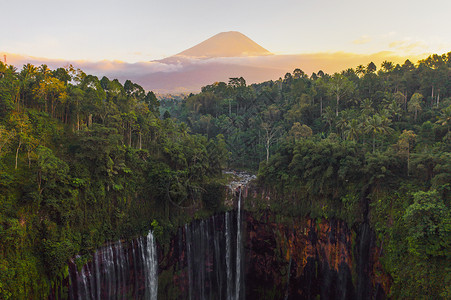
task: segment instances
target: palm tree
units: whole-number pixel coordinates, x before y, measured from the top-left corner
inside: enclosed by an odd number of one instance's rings
[[[347,127],[344,133],[345,134],[347,139],[352,141],[357,140],[361,132],[361,127],[359,121],[356,119],[352,119],[347,125]]]
[[[402,113],[402,110],[400,106],[397,102],[396,100],[393,100],[388,106],[387,108],[393,118],[398,117],[398,122]]]
[[[325,111],[322,117],[323,117],[324,121],[329,125],[329,133],[332,129],[332,125],[336,118],[334,111],[332,110],[330,106],[328,106],[325,110]]]
[[[347,127],[349,122],[351,119],[351,114],[349,110],[345,110],[341,112],[340,113],[337,119],[336,125],[337,129],[339,129],[343,139],[344,137],[344,132]]]
[[[414,121],[416,121],[418,112],[422,110],[421,103],[422,98],[423,100],[423,95],[419,93],[414,93],[411,98],[408,104],[408,111],[410,112],[414,112]]]
[[[7,71],[7,65],[0,61],[0,79],[4,77],[4,76]]]
[[[383,63],[382,61],[381,67],[385,72],[389,72],[393,70],[394,69],[394,65],[393,62],[385,61]]]
[[[50,75],[51,71],[46,64],[42,64],[42,65],[38,67],[38,71],[40,74],[38,75],[40,75],[44,78],[48,77]]]
[[[394,98],[401,106],[403,103],[404,107],[404,110],[407,110],[407,95],[404,95],[402,92],[398,91],[394,94]]]
[[[377,68],[375,64],[372,62],[370,62],[367,67],[367,73],[373,73],[375,72]]]
[[[353,82],[351,81],[345,76],[341,74],[337,73],[335,73],[331,79],[328,84],[329,92],[329,94],[335,96],[336,98],[336,116],[338,116],[339,108],[339,103],[341,99],[341,98],[350,93],[352,93],[355,87]]]
[[[19,74],[21,95],[23,105],[25,105],[25,96],[27,92],[31,92],[32,91],[31,87],[36,78],[37,70],[37,68],[33,65],[29,63],[25,65],[24,66],[22,70]]]
[[[448,132],[450,131],[451,119],[451,105],[447,107],[443,109],[442,108],[440,115],[437,117],[438,119],[436,123],[437,123],[443,126],[447,126]]]
[[[365,73],[365,66],[361,65],[360,65],[356,67],[356,69],[355,73],[360,77],[360,75],[364,75]]]
[[[389,117],[389,116],[385,114],[381,114],[380,116],[381,118],[381,122],[380,133],[384,135],[387,135],[393,132],[394,131],[390,126],[392,121]]]
[[[376,114],[372,117],[368,118],[364,130],[365,133],[370,134],[372,135],[373,143],[373,152],[375,152],[375,136],[379,133],[380,133],[382,129],[381,130],[382,124],[382,120],[380,116]]]
[[[363,100],[360,105],[361,110],[364,115],[368,116],[372,115],[374,111],[373,106],[373,104],[371,100],[367,98]]]

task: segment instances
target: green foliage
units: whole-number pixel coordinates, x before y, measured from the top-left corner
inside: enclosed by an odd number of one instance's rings
[[[221,183],[217,183],[213,182],[213,183],[208,184],[204,187],[205,191],[202,196],[202,201],[205,208],[214,212],[218,212],[222,207],[222,202],[225,196],[225,187]]]
[[[13,67],[0,63],[0,244],[0,298],[45,298],[52,286],[57,286],[67,273],[67,261],[80,253],[80,265],[90,257],[89,253],[107,241],[134,237],[152,228],[160,239],[167,238],[170,231],[190,218],[203,216],[222,209],[222,171],[226,166],[258,170],[259,181],[274,197],[268,199],[254,199],[255,207],[267,207],[291,216],[309,214],[313,217],[338,217],[352,223],[369,219],[384,249],[384,268],[393,278],[392,296],[398,298],[429,297],[450,298],[449,234],[450,226],[449,198],[451,191],[451,139],[449,118],[451,93],[449,81],[450,54],[431,56],[415,65],[407,60],[402,66],[385,61],[378,72],[374,63],[330,75],[320,71],[309,78],[302,70],[296,69],[279,80],[247,85],[244,78],[238,77],[203,87],[201,93],[187,97],[158,100],[155,94],[128,80],[122,85],[118,80],[100,79],[69,66],[52,71],[45,65],[37,67],[28,64],[19,72]]]
[[[403,217],[408,229],[408,251],[414,255],[423,256],[441,256],[445,257],[450,254],[448,252],[451,245],[451,216],[449,207],[446,206],[436,190],[426,192],[420,191],[413,194],[414,202],[407,208]]]
[[[14,68],[0,64],[0,241],[0,299],[45,299],[52,288],[58,289],[68,274],[68,260],[80,254],[79,264],[86,262],[92,252],[107,241],[132,238],[145,233],[152,228],[159,239],[166,238],[177,225],[187,219],[204,205],[202,201],[207,186],[214,186],[221,177],[227,154],[223,136],[210,139],[200,135],[191,135],[186,125],[176,123],[169,118],[160,120],[159,102],[153,92],[146,93],[142,87],[128,80],[123,86],[118,80],[100,79],[69,66],[52,71],[44,65],[37,68],[29,64],[18,74]]]

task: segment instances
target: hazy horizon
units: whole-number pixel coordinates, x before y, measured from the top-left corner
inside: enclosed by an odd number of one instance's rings
[[[165,60],[160,61],[129,63],[114,61],[100,61],[96,62],[82,61],[56,60],[28,57],[17,55],[10,56],[9,63],[20,69],[26,63],[37,65],[45,63],[52,69],[65,66],[71,64],[87,73],[101,77],[106,76],[111,79],[116,78],[123,82],[128,79],[141,85],[144,89],[153,91],[162,94],[199,92],[201,87],[219,81],[227,82],[229,77],[244,77],[249,84],[278,79],[296,68],[300,68],[309,75],[320,70],[326,73],[332,74],[361,64],[366,65],[370,62],[374,62],[379,68],[382,61],[387,60],[401,64],[407,59],[415,63],[420,59],[426,58],[426,56],[418,56],[402,57],[385,52],[381,52],[368,55],[358,55],[351,53],[337,52],[335,53],[320,53],[289,55],[277,55],[242,57],[224,57],[201,59],[189,59],[182,62],[170,63],[165,63]]]
[[[451,20],[447,15],[451,8],[451,2],[443,0],[432,0],[426,4],[422,1],[395,1],[381,0],[376,5],[356,0],[305,2],[286,0],[271,5],[257,1],[230,1],[226,3],[202,0],[196,0],[188,2],[136,0],[127,4],[117,1],[67,1],[45,0],[37,2],[29,0],[10,1],[3,5],[3,24],[15,24],[3,30],[0,36],[0,52],[36,57],[72,61],[83,61],[96,62],[105,60],[132,63],[162,59],[179,53],[221,32],[230,31],[239,31],[258,43],[262,47],[275,54],[301,54],[346,52],[361,55],[389,51],[398,56],[406,56],[448,52],[451,47],[451,36],[448,31],[451,26]]]
[[[19,0],[5,5],[4,24],[15,24],[2,31],[0,38],[0,59],[19,68],[28,62],[36,65],[47,64],[51,69],[71,64],[90,74],[115,78],[123,81],[130,79],[148,89],[159,93],[178,92],[197,92],[204,85],[217,81],[226,81],[230,77],[243,76],[248,83],[275,80],[298,67],[309,75],[320,70],[330,74],[373,61],[379,68],[381,61],[388,60],[398,64],[410,59],[413,63],[434,53],[441,54],[451,51],[451,36],[448,31],[451,26],[451,19],[446,15],[451,9],[451,2],[442,0],[430,0],[426,8],[422,1],[394,1],[382,0],[376,5],[355,0],[310,2],[286,0],[270,5],[256,1],[230,1],[223,3],[200,0],[179,3],[175,1],[152,1],[136,0],[125,5],[118,1],[90,1],[64,2],[53,0],[44,0],[38,3],[30,0]],[[209,43],[212,39],[217,41],[218,33],[238,32],[232,39],[219,41],[217,45]],[[434,13],[425,13],[432,8]],[[180,56],[189,56],[186,61]]]

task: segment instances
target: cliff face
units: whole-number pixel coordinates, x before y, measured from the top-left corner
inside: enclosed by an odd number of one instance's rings
[[[268,211],[258,216],[251,214],[246,214],[245,262],[246,284],[246,296],[250,299],[310,299],[320,295],[322,299],[383,299],[389,287],[389,278],[381,273],[381,267],[379,261],[379,250],[375,247],[371,232],[366,223],[351,231],[343,221],[333,220],[324,220],[316,221],[309,218],[296,218],[280,220]]]
[[[243,212],[243,232],[242,241],[243,279],[241,295],[248,299],[311,299],[319,296],[323,299],[385,299],[390,287],[390,278],[383,273],[379,260],[380,250],[375,243],[374,236],[368,224],[364,223],[354,228],[350,228],[341,220],[316,220],[309,218],[283,218],[267,211],[259,214],[247,212]],[[189,293],[209,299],[226,299],[235,292],[237,246],[236,233],[236,214],[230,215],[221,214],[204,221],[197,221],[181,229],[173,240],[165,255],[160,258],[160,278],[166,278],[159,284],[160,294],[164,299],[188,299]]]
[[[79,271],[71,264],[71,277],[72,285],[69,289],[71,300],[81,297],[94,298],[104,295],[142,296],[149,295],[155,290],[153,280],[146,270],[152,260],[158,263],[158,299],[255,299],[311,299],[319,296],[323,299],[384,299],[390,287],[390,278],[383,274],[379,260],[380,250],[376,247],[373,234],[368,224],[364,223],[351,229],[341,220],[316,220],[309,218],[288,218],[265,211],[260,213],[242,212],[242,237],[237,234],[237,211],[216,215],[204,220],[197,220],[180,228],[168,243],[154,247],[150,241],[142,238],[128,243],[117,243],[98,250],[93,260]],[[150,249],[158,251],[158,262],[148,255]]]

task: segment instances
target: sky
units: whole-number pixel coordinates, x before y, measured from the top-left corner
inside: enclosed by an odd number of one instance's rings
[[[327,52],[345,52],[365,54],[387,51],[404,56],[435,53],[441,54],[451,51],[451,19],[449,15],[451,8],[451,0],[418,1],[414,0],[382,0],[376,1],[354,0],[296,0],[263,1],[251,0],[191,0],[187,1],[161,0],[70,0],[1,0],[2,20],[0,30],[0,53],[11,53],[55,59],[96,61],[107,60],[117,60],[131,63],[161,59],[178,53],[220,32],[229,31],[238,31],[246,35],[263,47],[276,54],[293,54]]]

